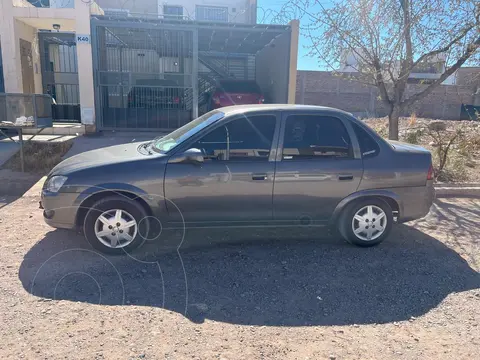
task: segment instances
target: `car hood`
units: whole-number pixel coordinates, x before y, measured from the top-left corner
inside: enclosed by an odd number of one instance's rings
[[[398,141],[388,140],[388,143],[392,146],[395,151],[395,152],[404,153],[422,153],[420,154],[431,153],[426,149],[420,146],[407,143],[400,142]]]
[[[70,173],[87,168],[115,164],[140,159],[144,159],[147,155],[143,154],[138,151],[138,147],[145,142],[137,142],[111,146],[95,150],[85,152],[71,157],[61,162],[53,168],[49,175],[49,176],[56,175],[67,175]],[[158,156],[162,154],[154,154]]]

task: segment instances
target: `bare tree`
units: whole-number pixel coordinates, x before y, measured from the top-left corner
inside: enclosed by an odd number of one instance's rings
[[[292,0],[283,7],[274,20],[281,23],[292,17],[301,18],[302,32],[311,42],[308,46],[310,50],[310,55],[318,57],[320,61],[332,70],[339,70],[341,60],[347,53],[355,57],[355,78],[363,83],[376,86],[379,91],[380,97],[389,111],[389,139],[398,139],[398,117],[416,102],[427,96],[467,61],[478,62],[480,42],[480,0],[329,0]],[[412,72],[419,68],[431,65],[440,58],[446,63],[441,75],[412,96],[406,97],[407,82]]]

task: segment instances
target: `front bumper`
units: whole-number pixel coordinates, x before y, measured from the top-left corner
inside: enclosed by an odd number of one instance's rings
[[[75,204],[78,194],[76,193],[63,193],[61,192],[53,194],[42,190],[40,208],[44,208],[43,213],[44,221],[49,225],[56,228],[73,229],[76,227],[76,218],[79,206]]]

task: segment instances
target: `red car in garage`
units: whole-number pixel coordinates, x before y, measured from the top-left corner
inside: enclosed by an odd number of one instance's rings
[[[255,81],[247,80],[223,79],[217,81],[216,87],[211,95],[210,109],[214,109],[226,106],[248,104],[260,104],[264,103],[264,97],[260,88]]]

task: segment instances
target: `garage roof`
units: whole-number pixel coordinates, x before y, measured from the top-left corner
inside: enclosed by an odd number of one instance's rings
[[[161,19],[149,20],[131,17],[124,17],[120,18],[108,16],[95,16],[91,18],[95,24],[109,28],[115,28],[115,36],[117,43],[112,45],[120,46],[122,45],[131,48],[138,48],[139,44],[132,35],[132,28],[137,32],[141,32],[173,30],[189,30],[198,29],[198,45],[199,51],[214,51],[221,52],[254,54],[270,44],[277,37],[290,31],[291,27],[289,25],[255,24],[222,23],[214,22]],[[119,30],[124,27],[124,31]]]

